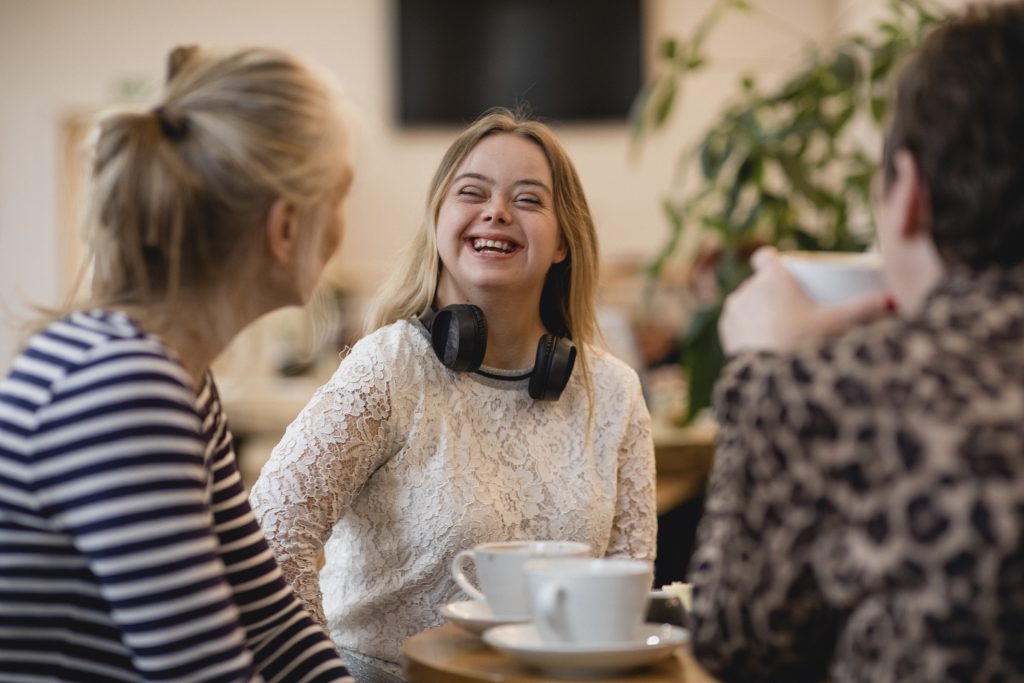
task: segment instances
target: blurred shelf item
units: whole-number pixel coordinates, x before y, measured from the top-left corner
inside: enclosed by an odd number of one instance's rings
[[[298,415],[306,405],[321,382],[313,377],[297,377],[287,378],[257,374],[247,376],[231,374],[218,376],[218,386],[231,431],[235,439],[238,467],[244,484],[248,488],[252,486],[273,449],[282,438],[287,427]]]
[[[281,377],[236,377],[218,378],[218,386],[232,431],[236,436],[247,437],[256,435],[280,437],[305,406],[321,383],[317,379],[310,377],[285,378]]]
[[[705,488],[712,464],[717,426],[712,420],[702,420],[686,427],[672,427],[655,424],[653,431],[657,477],[657,508],[659,513],[666,512],[682,502],[697,497]]]

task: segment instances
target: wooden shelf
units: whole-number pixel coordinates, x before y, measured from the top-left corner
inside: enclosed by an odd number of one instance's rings
[[[714,423],[704,422],[692,426],[655,428],[653,433],[657,476],[657,508],[659,513],[664,513],[682,502],[698,496],[706,485],[714,456],[714,443],[717,427]]]

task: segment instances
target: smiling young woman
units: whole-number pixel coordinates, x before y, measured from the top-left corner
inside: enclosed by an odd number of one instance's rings
[[[649,419],[635,371],[594,345],[597,239],[578,174],[549,127],[496,110],[469,126],[451,145],[434,176],[425,219],[391,281],[381,292],[369,331],[287,431],[253,489],[252,502],[294,588],[326,624],[360,681],[400,681],[400,647],[405,638],[440,623],[439,609],[461,595],[448,570],[457,551],[488,541],[542,539],[587,542],[596,555],[653,559],[656,533],[653,448]],[[324,571],[317,573],[316,555],[325,547]]]

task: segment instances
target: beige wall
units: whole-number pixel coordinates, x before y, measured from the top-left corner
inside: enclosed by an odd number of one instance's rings
[[[455,130],[401,131],[391,125],[392,97],[390,29],[392,3],[387,0],[173,0],[0,0],[0,367],[4,366],[16,343],[11,314],[25,314],[27,303],[56,304],[62,280],[58,239],[58,121],[69,112],[88,110],[109,102],[124,78],[159,82],[166,53],[175,44],[196,42],[263,43],[295,50],[324,64],[333,72],[359,113],[358,177],[348,209],[349,230],[334,272],[367,283],[375,282],[419,221],[429,175]],[[558,131],[578,164],[595,214],[606,258],[649,257],[667,233],[658,206],[679,150],[710,120],[733,89],[739,73],[751,71],[768,78],[798,60],[806,40],[824,41],[837,29],[836,3],[849,13],[861,0],[754,0],[760,11],[752,16],[732,16],[713,37],[713,65],[686,85],[685,103],[669,132],[648,144],[640,160],[630,160],[627,125],[560,126]],[[650,52],[663,35],[686,32],[711,4],[710,0],[647,0]]]

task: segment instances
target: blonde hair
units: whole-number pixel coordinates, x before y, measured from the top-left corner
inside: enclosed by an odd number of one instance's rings
[[[232,266],[259,244],[255,228],[262,224],[275,201],[281,198],[295,206],[300,222],[322,225],[330,214],[327,199],[336,192],[346,170],[345,133],[334,92],[311,69],[287,53],[267,48],[218,49],[176,48],[169,57],[167,82],[158,106],[148,111],[117,110],[100,121],[96,135],[88,225],[93,274],[92,297],[97,305],[167,303],[186,290],[198,291],[232,275]]]
[[[457,168],[482,139],[495,134],[511,134],[533,142],[543,151],[551,169],[554,212],[568,251],[567,258],[549,269],[541,297],[540,310],[542,322],[551,334],[570,337],[576,342],[585,384],[590,389],[589,369],[585,347],[593,343],[598,334],[595,305],[598,270],[598,241],[590,211],[577,171],[567,153],[550,128],[541,122],[527,119],[506,109],[495,109],[487,112],[458,136],[445,153],[430,183],[427,210],[419,230],[400,259],[399,263],[376,297],[367,320],[367,333],[400,319],[425,314],[434,303],[441,264],[436,242],[436,223],[440,208]]]

